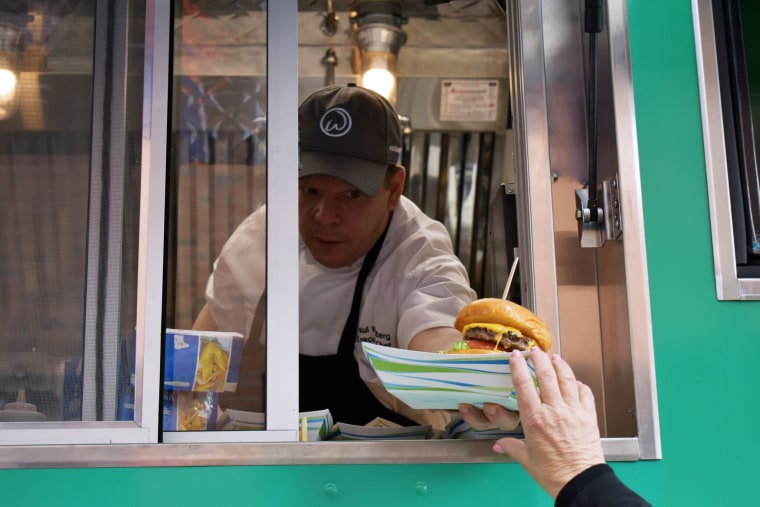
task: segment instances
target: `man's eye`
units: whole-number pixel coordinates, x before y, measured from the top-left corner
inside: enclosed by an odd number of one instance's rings
[[[299,189],[301,193],[308,195],[315,195],[319,192],[317,190],[311,187],[302,187]]]
[[[356,190],[351,190],[346,193],[347,197],[348,197],[351,199],[356,199],[362,196],[363,195],[360,191]]]

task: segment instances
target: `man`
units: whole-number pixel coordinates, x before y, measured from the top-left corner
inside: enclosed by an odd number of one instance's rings
[[[300,294],[300,410],[330,409],[336,421],[364,424],[379,415],[407,425],[419,420],[412,411],[390,396],[382,387],[363,354],[361,341],[428,352],[447,349],[461,337],[452,324],[459,309],[477,296],[469,285],[467,272],[453,252],[450,238],[444,226],[426,216],[418,207],[402,195],[406,170],[398,164],[402,139],[398,115],[388,101],[370,90],[350,85],[324,87],[311,95],[299,106],[300,162],[299,170]],[[246,219],[224,245],[207,285],[207,303],[194,323],[194,329],[236,331],[248,335],[257,305],[264,291],[265,209],[261,208]]]

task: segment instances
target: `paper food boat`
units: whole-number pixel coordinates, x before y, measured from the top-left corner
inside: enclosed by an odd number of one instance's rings
[[[364,352],[374,370],[385,387],[391,394],[414,409],[436,409],[457,410],[460,403],[468,403],[480,408],[487,402],[498,404],[510,410],[517,410],[517,400],[513,389],[510,365],[510,353],[478,354],[446,354],[415,351],[363,343]],[[535,381],[532,363],[528,359],[528,364]],[[523,352],[527,359],[530,352]]]
[[[332,415],[328,409],[314,411],[304,412],[299,412],[299,421],[301,421],[305,418],[307,422],[308,442],[321,441],[329,439],[328,433],[333,425]]]

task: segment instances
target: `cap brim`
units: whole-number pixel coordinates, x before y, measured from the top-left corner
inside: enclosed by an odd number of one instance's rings
[[[353,157],[331,153],[317,152],[300,152],[299,178],[315,175],[324,175],[338,178],[350,184],[366,195],[375,196],[380,190],[384,182],[388,164],[369,161]]]

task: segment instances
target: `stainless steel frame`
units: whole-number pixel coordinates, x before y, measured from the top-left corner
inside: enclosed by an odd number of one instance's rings
[[[354,464],[485,463],[509,462],[514,460],[491,451],[493,440],[434,440],[426,441],[260,443],[240,443],[145,445],[117,446],[109,445],[9,447],[0,451],[0,469],[17,468],[100,467],[207,466]],[[603,446],[605,456],[612,461],[636,461],[640,456],[637,439],[604,439]]]
[[[692,12],[693,16],[702,119],[706,168],[717,296],[718,300],[760,300],[760,279],[744,279],[738,277],[731,215],[723,116],[721,108],[720,87],[712,5],[710,0],[692,0]]]
[[[549,143],[545,72],[545,58],[542,11],[542,2],[512,0],[507,4],[511,58],[510,67],[512,89],[510,95],[513,106],[513,115],[515,166],[518,192],[518,213],[523,212],[518,218],[518,240],[522,257],[519,264],[523,305],[533,309],[546,322],[557,342],[561,341],[559,321],[554,233],[554,220],[551,207],[545,204],[551,201],[551,170],[548,148]]]
[[[628,329],[633,367],[637,425],[641,459],[662,459],[660,438],[652,325],[651,318],[641,182],[640,177],[632,74],[626,0],[608,1],[608,17],[611,72],[617,137],[617,161],[619,173],[621,218],[624,225],[624,254],[625,292],[628,305]]]
[[[597,394],[603,434],[636,434],[642,460],[661,458],[646,253],[628,32],[627,3],[623,0],[606,3],[607,19],[605,34],[609,58],[602,96],[606,137],[600,142],[601,156],[600,176],[619,178],[624,241],[610,243],[593,254],[566,240],[575,235],[573,189],[583,185],[586,166],[583,61],[576,28],[581,29],[577,4],[544,0],[540,2],[511,2],[508,9],[514,16],[510,28],[513,60],[515,161],[518,189],[518,212],[522,212],[520,239],[524,285],[524,301],[546,320],[558,341],[556,347]]]

